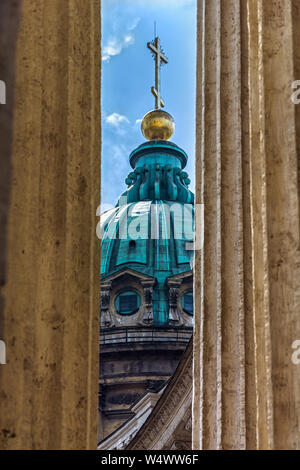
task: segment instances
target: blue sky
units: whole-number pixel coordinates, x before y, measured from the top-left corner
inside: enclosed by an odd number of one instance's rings
[[[161,70],[161,93],[165,103],[165,109],[175,118],[176,130],[171,140],[184,149],[190,158],[186,168],[191,178],[191,190],[194,186],[195,118],[196,41],[196,0],[102,0],[102,202],[103,210],[116,203],[118,197],[127,187],[124,181],[131,169],[128,158],[131,151],[145,141],[140,129],[140,120],[149,111],[154,108],[154,98],[150,90],[154,83],[154,61],[145,44],[154,38],[154,20],[157,24],[157,34],[160,38],[163,49],[169,61]]]

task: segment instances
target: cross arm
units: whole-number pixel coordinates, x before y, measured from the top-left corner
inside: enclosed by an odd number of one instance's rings
[[[155,46],[150,42],[148,42],[147,45],[148,48],[151,49],[154,54],[158,54],[156,53],[158,52]]]
[[[158,50],[150,41],[149,43],[148,41],[147,46],[154,54],[159,56],[161,61],[165,62],[163,63],[168,63],[168,59],[166,57],[162,52],[160,48]]]

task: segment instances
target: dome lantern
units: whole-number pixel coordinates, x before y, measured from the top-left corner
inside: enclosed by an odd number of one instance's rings
[[[160,43],[160,40],[157,36],[152,42],[148,42],[147,46],[150,50],[155,60],[155,87],[151,86],[151,91],[155,98],[155,109],[147,113],[143,118],[141,124],[141,129],[144,136],[147,140],[169,140],[173,135],[175,128],[175,123],[173,117],[168,113],[162,109],[165,105],[161,95],[160,66],[168,63],[168,60],[164,53]]]

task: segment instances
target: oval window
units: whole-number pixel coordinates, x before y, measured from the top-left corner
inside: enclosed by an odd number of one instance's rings
[[[128,292],[123,292],[118,295],[115,301],[115,306],[118,313],[125,315],[129,315],[135,313],[139,308],[141,304],[141,299],[139,295],[135,292],[133,291],[126,291]]]
[[[186,292],[181,298],[181,305],[184,311],[189,314],[192,315],[193,313],[193,292]]]

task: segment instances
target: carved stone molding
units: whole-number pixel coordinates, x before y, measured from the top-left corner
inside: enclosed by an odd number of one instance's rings
[[[110,327],[114,325],[114,324],[110,310],[111,287],[111,282],[107,282],[102,284],[101,293],[101,326],[108,327]]]
[[[175,440],[170,448],[170,450],[191,450],[191,441]]]
[[[101,289],[101,325],[105,328],[122,326],[149,325],[153,324],[153,305],[152,300],[153,290],[156,280],[155,278],[130,268],[124,268],[106,277],[102,280]],[[114,301],[120,290],[125,286],[137,292],[143,300],[141,305],[137,312],[130,316],[121,315],[117,312],[114,305]]]
[[[180,291],[180,287],[182,283],[182,279],[178,278],[173,280],[169,279],[167,280],[167,284],[169,288],[169,320],[171,324],[179,326],[178,325],[183,322],[182,321],[178,312],[178,302]]]
[[[153,323],[153,289],[154,281],[141,281],[144,291],[144,301],[145,303],[144,308],[143,323],[150,325]]]
[[[180,321],[180,317],[179,317],[177,304],[179,295],[179,288],[177,287],[170,287],[169,290],[169,319],[171,324],[178,324]]]

